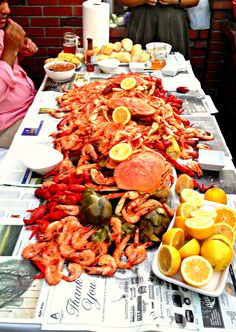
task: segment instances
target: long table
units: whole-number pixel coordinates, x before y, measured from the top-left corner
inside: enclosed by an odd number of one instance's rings
[[[35,268],[28,262],[21,260],[21,250],[28,244],[30,232],[23,227],[23,218],[30,216],[28,210],[36,207],[41,203],[34,195],[35,188],[41,186],[42,178],[25,167],[21,160],[29,144],[51,144],[52,140],[49,135],[55,130],[58,121],[42,111],[46,108],[57,108],[55,97],[65,89],[72,87],[72,82],[57,84],[45,77],[39,90],[1,166],[0,179],[0,241],[0,287],[1,291],[0,310],[0,331],[37,331],[42,330],[117,331],[176,331],[184,328],[190,331],[224,331],[236,331],[236,264],[235,259],[231,264],[224,292],[219,298],[200,294],[164,281],[156,277],[152,271],[152,263],[157,249],[148,250],[148,258],[141,264],[129,271],[118,271],[111,279],[83,274],[76,282],[68,283],[63,281],[55,287],[49,286],[42,280],[33,280],[31,276],[35,275]],[[198,81],[193,74],[190,63],[186,62],[187,70],[174,77],[165,77],[158,73],[166,90],[184,99],[184,116],[201,128],[213,131],[215,136],[212,147],[225,151],[226,166],[220,172],[204,171],[204,176],[197,180],[207,186],[214,183],[226,191],[229,205],[236,208],[236,173],[231,154],[226,144],[214,115],[217,111],[210,97],[205,95]],[[83,84],[84,82],[107,78],[107,75],[100,73],[97,68],[91,75],[82,70],[73,78],[75,84]],[[190,87],[189,93],[182,95],[176,94],[176,88],[179,84]],[[127,67],[122,66],[116,74],[129,71]],[[173,207],[178,203],[178,198],[172,193]]]

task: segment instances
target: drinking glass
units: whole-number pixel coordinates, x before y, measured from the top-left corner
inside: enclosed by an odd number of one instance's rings
[[[64,34],[63,41],[63,49],[64,53],[70,53],[74,54],[76,53],[77,45],[77,35],[72,32],[67,32]]]
[[[156,47],[152,50],[151,55],[151,69],[154,70],[160,70],[166,65],[166,61],[167,55],[166,47],[165,46],[163,47]]]

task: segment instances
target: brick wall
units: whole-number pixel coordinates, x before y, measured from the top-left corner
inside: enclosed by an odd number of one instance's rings
[[[226,21],[232,21],[232,0],[210,0],[211,10],[211,27],[207,41],[206,56],[204,67],[204,74],[202,78],[202,84],[205,92],[211,95],[214,100],[217,96],[220,82],[220,72],[223,62],[224,47],[223,34],[222,32],[224,23]]]
[[[82,42],[82,6],[83,0],[10,0],[13,18],[24,27],[28,35],[32,37],[39,47],[39,52],[33,57],[27,59],[24,63],[24,67],[35,82],[37,87],[41,82],[44,74],[43,67],[44,60],[48,57],[55,57],[62,47],[62,36],[65,31],[74,30],[78,36],[80,36]],[[232,19],[232,4],[231,0],[210,0],[211,10],[211,29],[207,30],[195,31],[190,29],[189,32],[191,43],[192,63],[195,74],[201,82],[205,92],[209,94],[214,98],[217,94],[219,79],[219,72],[222,62],[222,56],[224,49],[222,37],[222,28],[224,21]],[[112,39],[118,40],[124,36],[124,29],[112,29],[110,35]]]

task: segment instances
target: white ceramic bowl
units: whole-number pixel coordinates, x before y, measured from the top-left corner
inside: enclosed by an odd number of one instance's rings
[[[199,149],[198,162],[202,169],[207,170],[220,171],[225,165],[225,156],[224,151],[208,150],[203,149]]]
[[[166,49],[167,55],[171,52],[172,47],[173,46],[167,43],[161,42],[154,42],[146,44],[146,49],[149,54],[151,54],[152,51],[155,47],[159,49],[159,48],[163,48],[165,45]]]
[[[107,73],[108,74],[112,73],[119,67],[120,61],[117,59],[105,59],[97,61],[97,64],[99,68],[103,73]]]
[[[45,64],[44,67],[45,72],[49,78],[50,78],[54,81],[59,82],[65,82],[70,80],[73,76],[75,72],[76,67],[75,64],[69,62],[61,61],[52,61]]]
[[[63,160],[63,156],[62,153],[55,149],[49,146],[37,144],[29,146],[26,150],[25,148],[24,155],[22,159],[22,160],[26,167],[30,168],[33,171],[41,175],[45,175],[47,173],[51,171]]]
[[[130,62],[129,64],[129,68],[132,73],[137,72],[142,72],[145,68],[145,63],[143,62]]]

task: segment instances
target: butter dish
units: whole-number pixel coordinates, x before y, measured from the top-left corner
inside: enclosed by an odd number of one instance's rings
[[[199,149],[198,162],[202,169],[207,170],[219,171],[220,170],[225,167],[225,155],[223,151]]]

